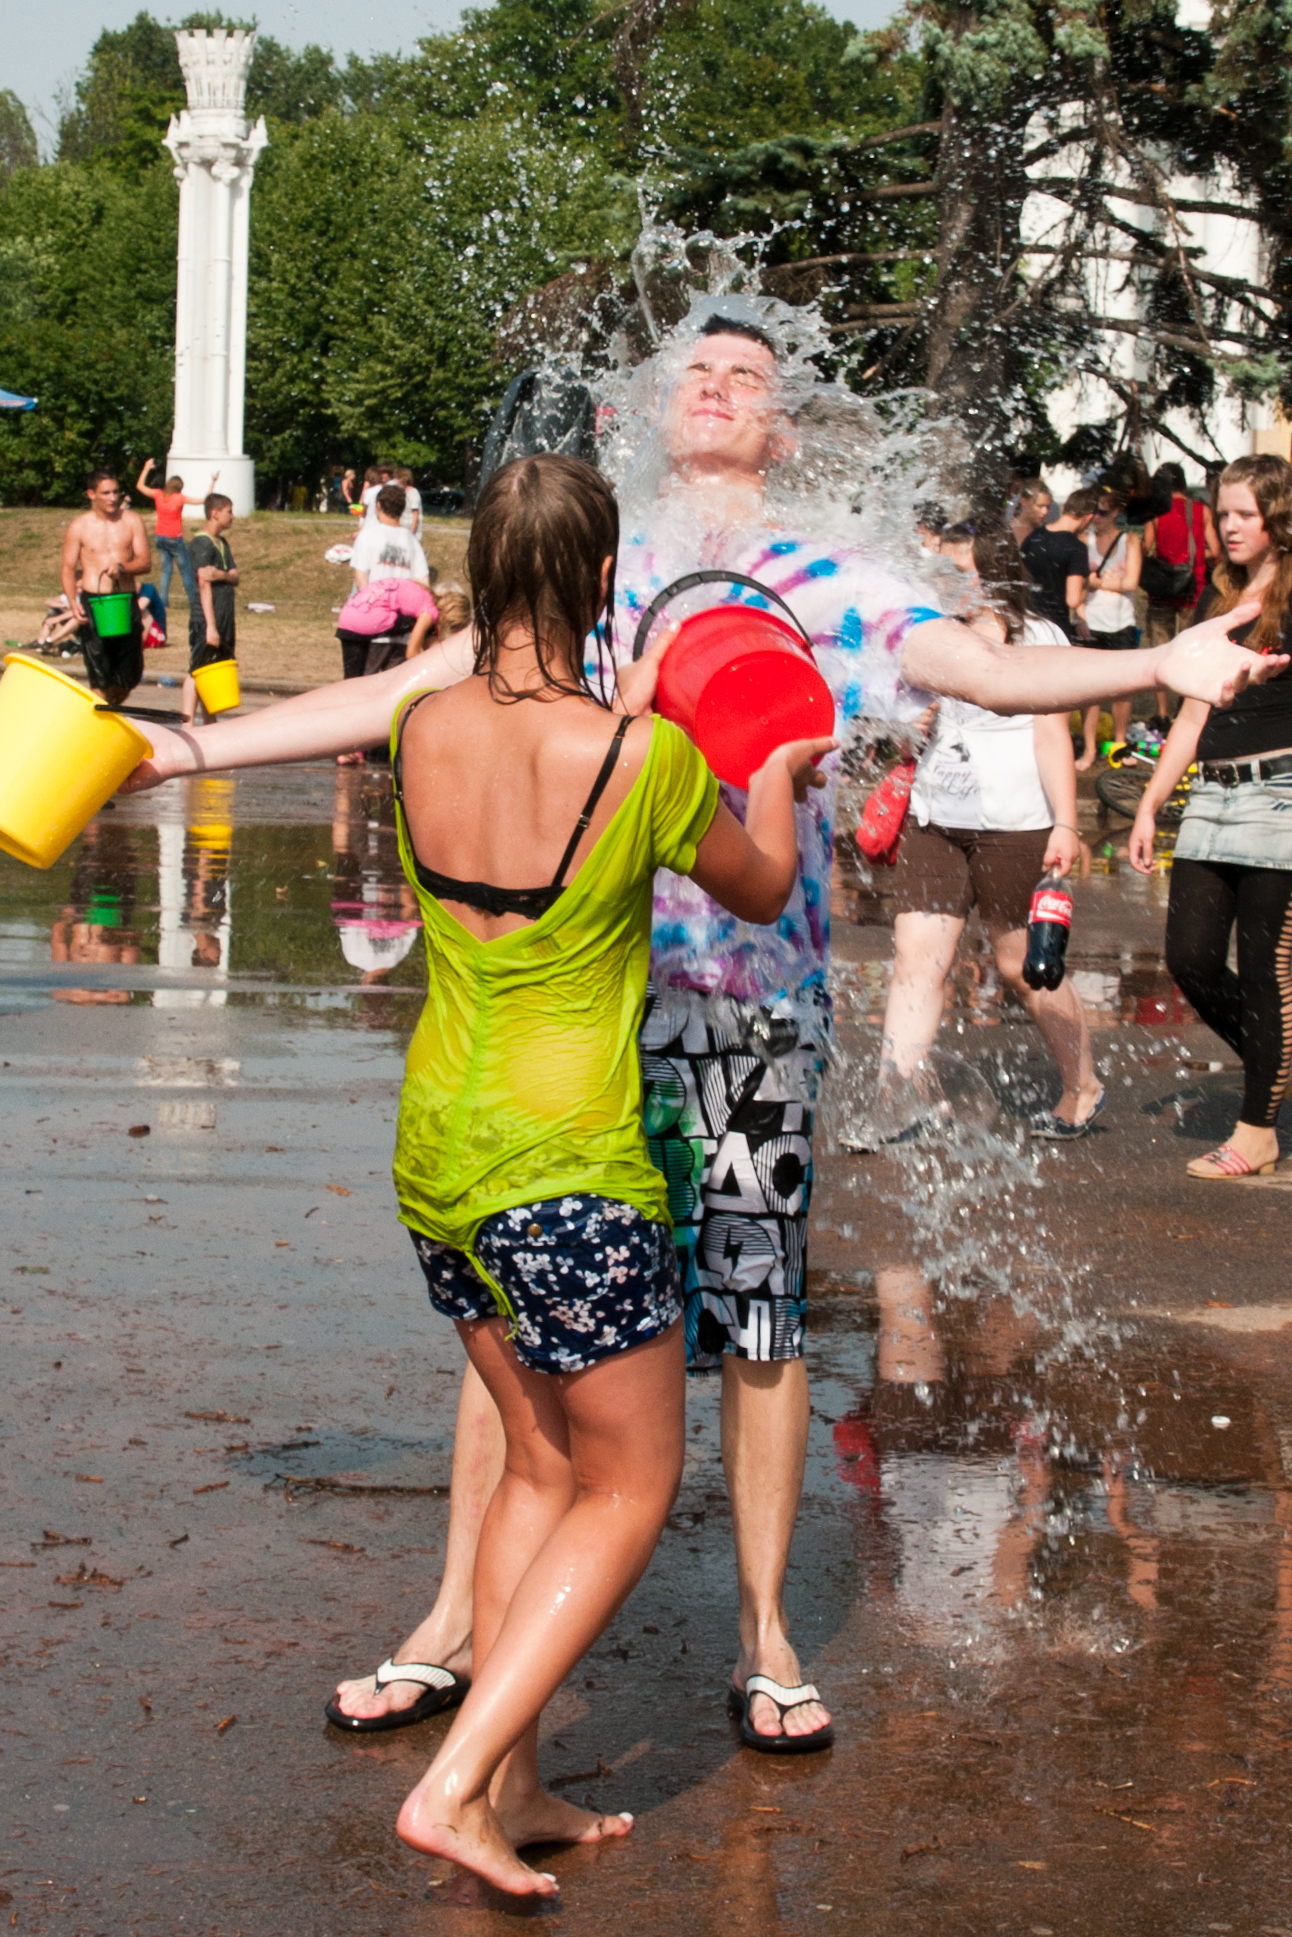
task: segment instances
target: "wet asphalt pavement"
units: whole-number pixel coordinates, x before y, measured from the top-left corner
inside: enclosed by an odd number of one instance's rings
[[[397,1084],[423,981],[419,940],[399,878],[382,775],[320,768],[190,783],[108,810],[49,875],[0,858],[0,1035],[4,1336],[0,1930],[269,1937],[508,1932],[528,1921],[582,1936],[728,1932],[1292,1934],[1292,1273],[1292,1166],[1244,1185],[1187,1185],[1183,1165],[1229,1131],[1238,1105],[1233,1058],[1182,1008],[1159,961],[1166,881],[1099,873],[1079,887],[1073,956],[1112,1101],[1097,1135],[1033,1162],[1019,1125],[1051,1088],[1037,1039],[969,956],[942,1043],[971,1136],[873,1159],[819,1152],[813,1252],[813,1437],[788,1599],[804,1663],[837,1714],[838,1746],[824,1757],[778,1760],[741,1751],[722,1707],[735,1630],[733,1574],[713,1384],[693,1385],[684,1490],[647,1579],[546,1715],[543,1769],[575,1799],[637,1815],[627,1843],[543,1857],[564,1890],[558,1903],[518,1907],[396,1843],[392,1818],[445,1723],[358,1743],[327,1728],[321,1707],[337,1678],[375,1666],[429,1604],[440,1569],[460,1347],[427,1306],[388,1177]],[[844,1051],[865,1075],[889,940],[876,907],[840,891],[835,970]],[[845,1117],[856,1071],[844,1066],[832,1112]]]

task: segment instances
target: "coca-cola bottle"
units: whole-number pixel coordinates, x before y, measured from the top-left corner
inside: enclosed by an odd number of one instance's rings
[[[1057,989],[1064,977],[1066,949],[1072,921],[1073,901],[1070,890],[1057,871],[1050,871],[1041,879],[1032,895],[1027,930],[1027,948],[1023,971],[1024,980],[1032,989]]]

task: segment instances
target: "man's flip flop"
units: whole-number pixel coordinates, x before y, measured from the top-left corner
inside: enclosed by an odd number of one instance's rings
[[[418,1663],[397,1664],[388,1659],[375,1673],[375,1692],[379,1693],[393,1682],[406,1681],[422,1685],[426,1692],[409,1706],[375,1717],[356,1717],[346,1714],[333,1698],[325,1706],[326,1717],[334,1726],[350,1732],[380,1732],[414,1725],[460,1703],[471,1685],[442,1666]]]
[[[728,1705],[731,1712],[739,1718],[741,1743],[757,1752],[773,1754],[799,1754],[815,1752],[831,1747],[834,1741],[833,1723],[806,1734],[792,1735],[784,1733],[774,1736],[759,1733],[750,1722],[749,1711],[752,1698],[760,1693],[772,1700],[778,1709],[783,1731],[785,1717],[792,1709],[820,1701],[819,1693],[814,1684],[803,1684],[789,1689],[764,1675],[749,1676],[743,1693],[732,1685],[729,1690]]]

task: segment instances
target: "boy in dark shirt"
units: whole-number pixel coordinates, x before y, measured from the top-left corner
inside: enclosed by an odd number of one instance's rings
[[[1069,496],[1058,519],[1031,532],[1021,547],[1022,555],[1036,585],[1033,600],[1037,613],[1059,625],[1069,638],[1088,636],[1083,616],[1090,565],[1084,536],[1097,510],[1098,496],[1094,490],[1081,489]]]
[[[190,608],[189,648],[190,654],[189,674],[184,683],[181,710],[185,724],[192,724],[197,704],[197,691],[192,674],[201,667],[236,656],[235,596],[239,573],[226,538],[233,521],[232,500],[222,494],[212,493],[204,500],[205,528],[190,542],[189,551],[198,586],[200,603]]]

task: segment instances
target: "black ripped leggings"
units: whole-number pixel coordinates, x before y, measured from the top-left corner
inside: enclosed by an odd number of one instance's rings
[[[1292,1073],[1292,871],[1177,859],[1172,871],[1165,946],[1167,968],[1203,1021],[1242,1058],[1245,1075],[1244,1099],[1239,1121],[1256,1127],[1273,1127]],[[1237,924],[1237,975],[1227,967],[1230,934]]]

